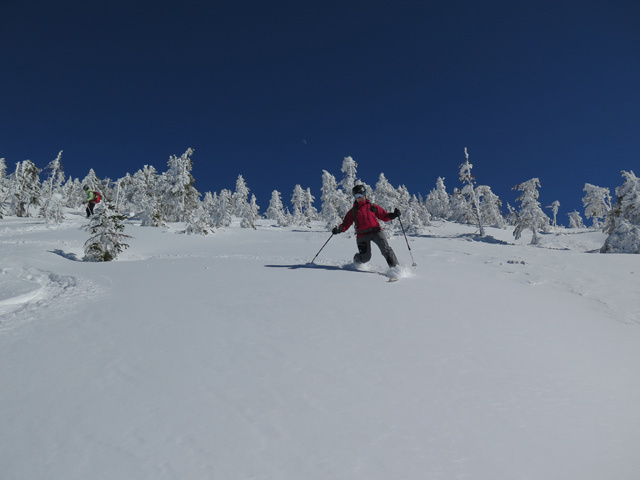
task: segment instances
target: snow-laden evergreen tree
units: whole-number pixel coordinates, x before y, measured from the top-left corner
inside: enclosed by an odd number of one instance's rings
[[[579,212],[578,212],[574,210],[574,211],[567,214],[569,217],[569,228],[584,228],[584,224]]]
[[[229,227],[232,223],[232,192],[224,188],[214,200],[215,206],[212,215],[212,224],[216,227]]]
[[[584,189],[585,195],[582,199],[583,205],[585,208],[585,218],[591,218],[593,223],[593,228],[601,228],[601,222],[612,209],[610,190],[608,188],[596,186],[588,183],[585,183]]]
[[[479,199],[481,216],[484,224],[497,228],[506,228],[506,221],[501,212],[502,202],[498,196],[494,194],[489,186],[483,185],[479,185],[476,189],[477,198]]]
[[[170,222],[182,222],[187,220],[187,213],[191,210],[197,208],[200,195],[194,186],[195,180],[191,174],[193,164],[191,158],[194,150],[190,148],[184,154],[179,157],[172,155],[168,162],[168,171],[164,172],[161,177],[161,185],[160,190],[162,191],[161,202],[165,219]]]
[[[601,253],[640,253],[640,179],[636,177],[633,171],[622,171],[622,175],[625,179],[624,183],[615,189],[617,201],[607,216],[605,230],[609,235],[601,249]]]
[[[70,176],[62,187],[65,207],[76,209],[83,207],[84,202],[86,202],[86,194],[82,188],[82,184],[78,178],[72,179]]]
[[[293,214],[292,222],[294,225],[310,227],[311,226],[311,222],[317,214],[317,212],[313,205],[314,198],[311,194],[310,189],[305,190],[299,185],[295,185],[291,201],[293,208]]]
[[[405,229],[406,233],[415,234],[419,234],[423,233],[423,229],[430,224],[431,217],[424,203],[415,195],[409,195],[408,190],[403,185],[399,190],[401,193],[401,201],[399,209],[401,210],[401,216],[399,221],[392,223],[400,225],[400,221]],[[404,191],[409,198],[409,202],[405,202],[405,198]],[[396,226],[396,231],[398,231]]]
[[[89,232],[90,237],[84,245],[85,261],[97,262],[110,261],[115,260],[119,254],[130,245],[123,242],[131,236],[123,234],[124,226],[125,216],[117,212],[113,203],[106,199],[100,203],[104,205],[92,215],[89,225],[84,228]]]
[[[334,176],[323,169],[321,195],[321,209],[320,218],[326,223],[329,228],[338,224],[342,221],[343,212],[346,212],[349,203],[348,198],[343,191],[338,189],[338,185]]]
[[[198,207],[189,211],[187,215],[186,227],[183,233],[190,234],[206,235],[211,232],[210,217],[206,213],[202,203],[199,202]]]
[[[89,188],[93,190],[97,190],[101,191],[101,182],[93,168],[90,168],[88,173],[80,184],[89,186]]]
[[[257,201],[255,195],[251,193],[251,200],[245,205],[244,210],[242,214],[240,228],[251,228],[256,229],[256,222],[260,216],[259,211],[260,207],[257,205]]]
[[[539,196],[538,188],[541,186],[538,178],[533,178],[512,188],[515,190],[519,190],[523,193],[517,199],[520,203],[520,208],[516,223],[516,227],[513,233],[516,239],[519,239],[526,228],[533,232],[531,243],[533,245],[539,244],[538,230],[546,228],[549,224],[549,218],[544,213],[538,200]]]
[[[164,227],[166,226],[163,209],[158,197],[150,196],[145,204],[144,209],[136,215],[141,219],[141,226],[150,227]]]
[[[374,203],[382,207],[388,211],[392,211],[396,208],[407,208],[410,200],[410,196],[404,196],[405,192],[402,190],[394,188],[383,173],[380,173],[375,189],[369,199]],[[404,203],[402,200],[404,197]]]
[[[460,181],[467,184],[462,190],[462,194],[468,197],[470,206],[472,207],[472,211],[479,229],[480,236],[485,237],[485,232],[483,226],[483,221],[479,203],[478,195],[474,186],[475,184],[475,177],[470,173],[473,166],[469,161],[469,156],[466,146],[465,148],[465,162],[460,165],[459,176]]]
[[[242,175],[239,175],[236,182],[236,187],[235,191],[232,196],[232,215],[239,218],[244,218],[246,210],[248,205],[250,189],[248,187]]]
[[[65,181],[65,177],[61,161],[63,151],[60,151],[57,157],[49,163],[45,170],[47,177],[42,184],[40,204],[41,205],[40,216],[45,219],[47,223],[60,223],[64,218],[63,209],[65,202],[63,185]]]
[[[16,163],[16,168],[14,172],[10,177],[11,203],[13,213],[19,217],[29,217],[29,207],[38,205],[41,192],[41,187],[39,177],[40,171],[32,161],[28,160]]]
[[[428,195],[425,202],[426,207],[433,218],[445,220],[450,219],[451,215],[451,209],[449,196],[446,190],[443,177],[438,177],[435,189],[432,189]]]
[[[449,203],[450,210],[449,219],[455,222],[465,224],[474,224],[476,221],[476,217],[473,212],[473,209],[467,197],[460,188],[454,188]]]
[[[550,209],[551,209],[553,214],[553,219],[552,224],[555,229],[557,226],[557,214],[559,210],[560,204],[560,202],[556,200],[549,206],[546,207]]]
[[[6,164],[4,158],[0,158],[0,219],[4,218],[3,217],[3,206],[9,195],[9,186],[6,174]]]
[[[286,226],[290,224],[292,219],[290,214],[286,211],[282,201],[280,192],[276,190],[273,190],[269,206],[265,213],[267,219],[276,221],[278,226]]]
[[[259,208],[255,195],[251,195],[251,200],[249,201],[250,190],[242,175],[239,175],[236,182],[236,189],[232,196],[231,203],[231,215],[240,219],[240,226],[243,228],[251,228],[255,229],[255,223],[259,216]]]
[[[213,214],[217,200],[217,194],[214,195],[212,192],[208,191],[204,195],[202,203],[202,207],[205,215],[209,216],[209,223],[212,223]]]
[[[341,188],[348,197],[351,198],[352,189],[356,183],[357,175],[357,164],[352,157],[349,156],[344,158],[341,170],[343,174],[343,178],[340,183]]]
[[[166,193],[162,188],[162,178],[154,167],[149,165],[145,165],[131,177],[131,181],[122,182],[123,193],[121,194],[123,207],[123,211],[129,211],[136,217],[141,218],[145,226],[164,226],[166,221],[165,214],[165,210],[161,203]]]

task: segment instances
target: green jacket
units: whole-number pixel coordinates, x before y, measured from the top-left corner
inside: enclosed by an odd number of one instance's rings
[[[96,197],[94,191],[89,189],[89,190],[86,191],[87,195],[87,202],[95,201]]]

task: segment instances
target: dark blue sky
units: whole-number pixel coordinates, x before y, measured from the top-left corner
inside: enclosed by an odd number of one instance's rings
[[[442,175],[449,191],[460,186],[457,176],[467,146],[477,179],[514,206],[517,194],[510,187],[534,177],[541,178],[541,204],[561,201],[559,222],[567,224],[567,211],[580,210],[585,181],[613,189],[622,183],[620,169],[640,171],[640,4],[636,1],[364,1],[160,1],[32,1],[0,3],[0,153],[12,171],[15,163],[29,158],[42,168],[62,150],[66,175],[83,178],[91,167],[102,177],[118,178],[149,163],[164,172],[169,156],[194,147],[194,175],[200,192],[234,188],[237,175],[242,173],[264,212],[275,188],[289,201],[295,183],[310,188],[319,200],[323,168],[339,177],[343,157],[353,156],[363,180],[373,185],[382,171],[394,186],[405,184],[412,193],[426,195]]]

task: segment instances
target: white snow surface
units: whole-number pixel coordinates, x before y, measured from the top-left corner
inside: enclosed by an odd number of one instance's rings
[[[180,235],[181,224],[155,229],[127,223],[130,247],[111,263],[80,262],[87,237],[82,216],[70,214],[61,226],[49,226],[38,219],[4,218],[0,224],[0,479],[11,480],[219,479],[224,480],[375,480],[452,479],[635,480],[640,476],[640,255],[596,254],[606,237],[596,230],[565,230],[543,235],[541,247],[529,246],[530,234],[515,242],[511,230],[487,229],[488,239],[476,237],[472,226],[435,222],[424,235],[408,237],[418,267],[414,267],[403,235],[389,239],[403,266],[400,282],[387,283],[383,259],[375,246],[369,271],[345,269],[356,250],[354,238],[347,233],[333,237],[319,224],[311,228],[275,228],[263,220],[256,231],[233,226],[208,236]],[[331,236],[313,266],[308,263]]]

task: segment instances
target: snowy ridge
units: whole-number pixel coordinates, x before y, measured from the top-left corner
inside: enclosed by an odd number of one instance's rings
[[[418,268],[412,268],[404,237],[389,240],[403,266],[403,280],[390,286],[378,275],[387,269],[375,246],[369,272],[345,270],[356,250],[355,238],[333,237],[313,264],[309,263],[329,236],[321,224],[310,229],[276,228],[263,221],[256,230],[231,227],[206,236],[178,234],[180,224],[166,229],[127,224],[130,247],[113,263],[78,262],[86,236],[79,218],[52,229],[36,220],[9,218],[1,221],[0,322],[0,429],[10,441],[0,442],[0,472],[5,479],[194,479],[363,480],[472,478],[482,480],[529,478],[552,480],[634,479],[640,467],[636,452],[640,439],[640,349],[639,256],[594,254],[604,240],[603,233],[582,229],[541,235],[540,247],[527,246],[528,238],[515,241],[510,230],[487,229],[488,238],[476,238],[472,226],[434,223],[424,235],[408,237]]]

